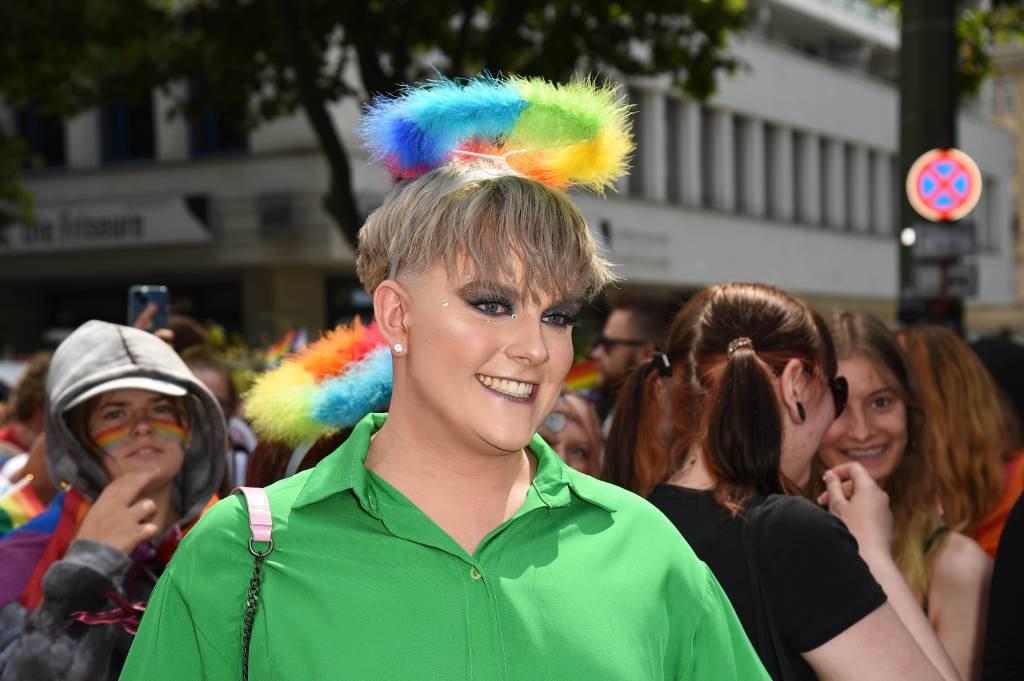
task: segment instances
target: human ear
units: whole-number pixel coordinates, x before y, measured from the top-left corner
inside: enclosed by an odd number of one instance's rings
[[[779,382],[782,404],[789,415],[794,424],[801,424],[806,421],[807,385],[807,376],[802,361],[795,359],[791,359],[785,364]]]
[[[380,283],[375,290],[373,295],[374,319],[378,328],[389,347],[394,348],[397,344],[404,348],[409,348],[407,323],[411,305],[411,301],[407,291],[400,283],[394,280],[389,279]],[[394,353],[398,355],[403,353]]]

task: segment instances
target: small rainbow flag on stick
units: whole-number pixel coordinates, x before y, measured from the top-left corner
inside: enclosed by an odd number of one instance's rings
[[[30,484],[32,478],[28,477],[19,482],[0,497],[0,537],[19,527],[44,511],[45,507],[39,499]]]
[[[566,377],[565,383],[576,392],[585,392],[597,389],[597,371],[596,366],[593,360],[586,360],[572,367]]]
[[[273,367],[277,365],[289,354],[302,351],[305,347],[307,343],[307,335],[305,329],[291,329],[281,339],[267,348],[265,362],[268,367]]]

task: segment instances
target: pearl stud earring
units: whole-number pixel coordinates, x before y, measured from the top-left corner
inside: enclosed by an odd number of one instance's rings
[[[393,349],[395,353],[400,353],[404,352],[405,348],[401,343],[398,343],[394,344]]]

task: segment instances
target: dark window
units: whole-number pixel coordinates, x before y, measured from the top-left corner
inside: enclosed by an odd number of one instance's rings
[[[102,158],[105,163],[122,161],[150,159],[155,157],[154,111],[152,95],[148,94],[134,102],[119,100],[105,105],[101,110]]]
[[[44,167],[57,167],[64,166],[66,162],[65,151],[65,136],[64,123],[61,118],[42,114],[33,106],[18,110],[16,123],[18,136],[25,140],[29,151],[32,155],[39,159]]]
[[[715,132],[714,127],[714,112],[709,107],[701,106],[701,133],[700,156],[702,180],[701,185],[701,204],[705,207],[713,207],[715,192],[718,182],[716,175],[717,165],[714,155],[714,148],[713,139]]]
[[[220,107],[211,103],[197,119],[193,120],[190,127],[191,151],[193,156],[198,156],[225,153],[242,152],[248,149],[248,139],[243,125],[244,113],[239,107]]]
[[[747,158],[746,137],[748,125],[754,124],[744,117],[737,115],[732,118],[733,150],[733,184],[735,192],[735,212],[740,213],[749,213],[752,208],[750,204],[748,194],[750,190],[747,181]]]
[[[682,161],[680,147],[682,109],[680,100],[673,97],[665,97],[666,161],[666,195],[669,201],[678,203],[683,199],[680,189],[681,185]]]

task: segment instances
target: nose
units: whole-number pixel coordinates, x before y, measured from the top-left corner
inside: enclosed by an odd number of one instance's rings
[[[866,415],[863,410],[856,408],[852,409],[848,406],[840,418],[846,420],[848,436],[854,439],[862,441],[869,439],[873,433],[873,428],[870,420]]]
[[[136,414],[130,432],[133,437],[140,437],[148,435],[153,432],[152,426],[148,419],[144,414]]]
[[[514,336],[506,347],[506,354],[512,359],[532,365],[542,364],[548,360],[549,352],[542,333],[541,322],[524,318],[515,323],[513,334]]]

